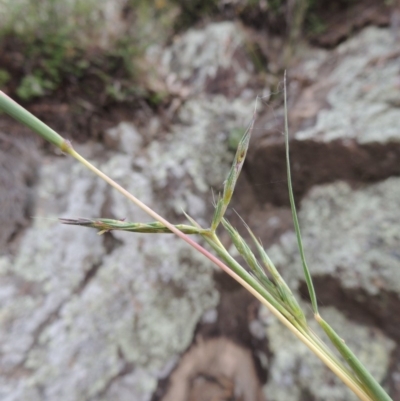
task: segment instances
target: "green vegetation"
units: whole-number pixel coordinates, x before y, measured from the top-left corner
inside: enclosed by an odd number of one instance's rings
[[[11,77],[8,71],[4,69],[0,69],[0,87],[2,87],[8,83]]]
[[[287,0],[271,0],[267,2],[258,0],[242,0],[226,3],[220,0],[157,0],[153,3],[146,0],[128,0],[122,5],[112,8],[110,0],[45,0],[38,2],[30,0],[1,0],[0,5],[0,52],[2,43],[12,42],[11,48],[18,53],[20,60],[16,65],[4,66],[0,73],[0,86],[11,85],[12,91],[19,99],[26,101],[53,93],[65,82],[81,82],[86,76],[95,77],[101,82],[102,92],[108,98],[114,101],[128,101],[138,96],[143,96],[154,106],[161,104],[166,94],[155,93],[146,83],[147,74],[152,67],[144,64],[144,54],[150,45],[166,43],[176,32],[191,27],[200,20],[235,18],[258,29],[287,37],[287,46],[283,60],[288,61],[302,33],[317,35],[326,31],[327,26],[320,14],[327,8],[337,7],[346,8],[355,0],[344,0],[323,5],[315,0],[302,0],[291,5]],[[264,72],[266,63],[255,43],[248,48],[257,71]],[[96,93],[100,90],[97,86]]]
[[[140,81],[145,69],[142,65],[143,56],[148,46],[154,43],[162,43],[169,38],[171,21],[177,13],[171,5],[159,1],[155,7],[146,0],[128,0],[123,10],[117,8],[116,12],[107,6],[109,0],[45,0],[39,3],[27,0],[4,0],[0,5],[0,40],[4,43],[11,41],[22,60],[17,67],[12,66],[13,74],[20,78],[15,88],[15,93],[21,100],[28,101],[34,98],[50,94],[62,85],[64,81],[78,81],[87,76],[94,76],[102,82],[104,93],[114,100],[123,101],[131,98],[137,94],[147,94]],[[3,87],[9,81],[6,69],[0,71],[0,83]]]
[[[67,35],[57,34],[53,35],[47,35],[42,39],[37,38],[23,44],[24,50],[24,57],[28,60],[31,67],[27,69],[27,74],[23,76],[19,85],[15,92],[22,100],[29,100],[35,97],[39,97],[49,93],[57,88],[61,83],[64,77],[68,75],[80,78],[88,67],[90,63],[85,59],[83,49],[78,48]]]

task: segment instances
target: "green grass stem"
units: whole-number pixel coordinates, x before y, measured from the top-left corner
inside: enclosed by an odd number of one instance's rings
[[[391,398],[376,398],[373,392],[367,393],[363,385],[327,348],[315,334],[299,322],[287,307],[282,299],[273,295],[235,260],[225,249],[214,232],[209,229],[203,230],[194,220],[187,216],[192,223],[194,227],[181,225],[175,226],[154,211],[89,162],[73,149],[70,143],[0,91],[0,108],[19,121],[31,128],[41,136],[77,160],[152,217],[157,222],[138,225],[139,223],[128,223],[137,225],[135,229],[150,230],[162,230],[166,229],[175,234],[214,263],[234,279],[270,310],[272,314],[276,317],[341,379],[362,401],[387,401]],[[185,230],[189,229],[201,235],[225,262],[223,262],[185,234]],[[121,229],[124,223],[119,221],[108,219],[96,219],[97,223],[100,224],[99,230],[106,231],[119,225]],[[63,220],[68,224],[88,225],[95,224],[92,219]],[[245,154],[237,160],[242,166]],[[244,143],[247,152],[248,144]],[[285,108],[286,106],[286,91],[285,93]],[[253,118],[251,128],[255,122]]]

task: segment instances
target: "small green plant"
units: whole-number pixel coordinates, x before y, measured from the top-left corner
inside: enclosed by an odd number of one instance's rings
[[[31,98],[37,97],[44,96],[48,90],[52,90],[55,88],[55,84],[46,78],[35,75],[30,74],[25,76],[24,76],[20,84],[16,90],[16,93],[20,99],[27,101],[33,99]]]
[[[82,63],[83,52],[87,49],[89,40],[81,32],[87,32],[88,38],[98,27],[90,14],[93,1],[76,0],[68,2],[63,2],[55,0],[47,0],[39,2],[20,0],[0,2],[0,38],[11,39],[15,42],[14,49],[19,51],[23,60],[22,75],[16,93],[19,98],[26,101],[49,94],[57,88],[66,74],[71,74],[79,77],[85,67]]]
[[[0,69],[0,87],[2,87],[8,83],[11,77],[8,71],[4,69]]]
[[[113,230],[121,230],[138,233],[174,233],[226,272],[258,299],[263,304],[299,339],[305,344],[363,401],[391,401],[390,397],[375,380],[338,335],[320,315],[311,275],[306,262],[291,184],[286,96],[286,76],[285,78],[284,93],[285,115],[285,134],[288,187],[293,220],[306,281],[315,318],[325,332],[344,360],[335,355],[319,337],[310,329],[305,315],[294,296],[263,248],[261,243],[246,224],[246,226],[257,250],[258,257],[253,253],[248,245],[238,232],[224,216],[230,202],[247,153],[256,116],[256,107],[251,123],[238,143],[235,156],[221,195],[216,202],[214,215],[210,227],[204,228],[188,215],[186,216],[190,224],[173,225],[147,206],[94,166],[73,149],[70,143],[0,91],[0,108],[22,123],[26,125],[67,154],[72,156],[150,215],[156,221],[151,223],[134,223],[102,218],[88,219],[62,219],[62,223],[90,227],[99,230],[99,234]],[[216,229],[221,225],[227,231],[234,245],[247,264],[247,269],[238,263],[230,254],[221,242]],[[218,258],[189,237],[189,235],[200,235],[217,254]]]
[[[73,76],[77,78],[81,77],[89,65],[82,48],[81,48],[65,34],[49,34],[41,38],[35,38],[22,44],[24,51],[24,57],[28,60],[30,65],[16,90],[17,96],[23,100],[27,101],[33,98],[43,96],[50,93],[59,87],[63,79],[66,75]]]
[[[0,2],[0,39],[11,40],[15,51],[19,53],[22,61],[16,68],[16,76],[20,77],[15,93],[20,100],[29,101],[35,98],[49,95],[60,87],[62,83],[71,80],[75,81],[89,75],[100,79],[105,93],[113,100],[120,101],[129,100],[137,94],[137,87],[144,87],[140,83],[147,67],[140,67],[144,52],[149,44],[166,40],[170,33],[171,22],[175,17],[174,8],[167,3],[162,9],[153,6],[146,0],[127,0],[123,11],[121,3],[115,6],[126,14],[126,20],[115,21],[121,25],[114,29],[107,25],[107,1],[103,0],[44,0],[40,2],[21,0],[7,1]],[[0,86],[5,85],[7,80],[4,70],[0,70]],[[103,69],[102,77],[98,72]]]
[[[327,26],[317,14],[310,12],[306,19],[306,23],[308,31],[312,34],[320,34],[326,31],[327,30]]]

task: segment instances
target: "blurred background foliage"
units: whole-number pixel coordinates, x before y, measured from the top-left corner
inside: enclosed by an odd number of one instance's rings
[[[290,59],[290,48],[302,34],[311,39],[325,30],[324,16],[335,10],[345,9],[358,0],[345,0],[321,2],[314,0],[154,0],[117,0],[113,2],[105,0],[43,0],[39,2],[28,0],[0,0],[0,48],[3,64],[0,70],[0,85],[23,101],[53,93],[65,82],[76,83],[89,76],[98,81],[106,97],[114,101],[131,100],[138,96],[156,103],[162,100],[162,96],[152,93],[146,85],[145,75],[149,68],[143,61],[143,56],[148,47],[156,43],[162,45],[169,42],[176,35],[192,26],[215,20],[237,20],[265,35],[275,35],[286,38],[287,44],[285,60]]]

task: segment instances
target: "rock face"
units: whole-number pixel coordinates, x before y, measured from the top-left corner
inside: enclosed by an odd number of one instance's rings
[[[336,50],[336,56],[340,61],[335,64],[330,74],[323,79],[332,87],[327,93],[326,100],[329,106],[318,112],[315,124],[309,128],[297,132],[295,138],[299,140],[306,140],[310,138],[324,142],[352,140],[353,138],[359,144],[375,143],[400,142],[400,133],[397,126],[400,116],[400,103],[398,65],[400,54],[395,36],[389,30],[371,27],[339,46]],[[331,56],[326,60],[327,64],[332,61]],[[303,94],[301,101],[306,100]]]
[[[399,261],[400,229],[397,215],[400,181],[392,176],[400,175],[399,164],[400,154],[398,120],[398,63],[400,55],[397,43],[388,29],[368,28],[340,46],[334,52],[310,51],[307,62],[302,63],[291,73],[294,77],[290,87],[290,113],[293,129],[291,152],[295,193],[298,200],[302,199],[300,216],[306,249],[323,313],[356,352],[378,379],[384,382],[394,398],[400,396],[399,379],[399,321],[393,312],[399,308]],[[240,213],[259,227],[262,238],[271,239],[260,226],[268,225],[271,230],[286,218],[282,209],[271,211],[271,203],[280,206],[287,204],[288,200],[286,185],[272,185],[285,181],[284,152],[283,137],[275,133],[281,129],[283,112],[280,108],[273,114],[260,117],[247,164],[248,182],[241,187],[253,194]],[[280,325],[259,318],[267,330],[270,356],[268,364],[269,379],[265,387],[265,397],[272,400],[331,399],[355,399],[318,361],[306,357],[307,351],[295,342],[289,333],[284,333]],[[287,281],[303,298],[308,299],[294,234],[289,229],[269,251],[271,259],[278,264]]]
[[[213,287],[212,270],[203,259],[195,254],[183,243],[169,235],[146,238],[117,233],[103,237],[97,235],[94,231],[60,225],[55,216],[96,216],[105,213],[117,216],[132,216],[140,220],[144,215],[130,211],[126,202],[106,188],[104,184],[70,160],[58,159],[42,166],[34,225],[24,235],[17,258],[3,257],[1,261],[2,289],[2,325],[1,338],[3,383],[1,387],[1,399],[63,400],[91,399],[95,400],[126,399],[149,400],[157,384],[157,380],[169,371],[178,354],[190,345],[195,325],[204,312],[214,307],[218,301],[218,295]],[[134,186],[137,194],[146,202],[155,206],[150,181],[143,176],[131,170],[131,155],[112,155],[101,167],[108,173],[121,181],[130,189]]]
[[[398,43],[390,30],[370,27],[342,44],[331,53],[323,51],[311,51],[305,55],[307,60],[292,71],[293,78],[289,88],[289,110],[292,128],[291,155],[293,167],[293,184],[296,197],[301,198],[312,186],[338,180],[345,180],[351,182],[375,182],[400,173],[398,160],[400,156],[400,130],[397,123],[400,117],[399,100],[399,84],[398,66],[400,58]],[[274,112],[260,118],[257,142],[251,152],[249,163],[249,173],[259,202],[271,202],[277,205],[288,204],[288,200],[285,186],[274,188],[273,192],[267,183],[285,180],[283,136],[279,134],[283,123],[283,109]]]
[[[171,79],[188,86],[191,92],[197,94],[206,92],[215,94],[220,93],[230,96],[238,93],[245,88],[254,73],[254,66],[249,57],[246,50],[246,35],[241,27],[230,22],[208,24],[203,30],[191,30],[174,42],[172,46],[163,53],[162,60],[162,65]]]
[[[245,358],[252,390],[228,393],[237,400],[258,397],[261,378],[267,378],[263,391],[267,400],[350,400],[355,399],[336,378],[264,310],[245,309],[247,343],[255,355],[227,339],[229,352],[212,359],[220,344],[219,340],[204,342],[208,357],[192,363],[193,355],[202,355],[201,341],[190,348],[197,330],[220,319],[233,327],[237,323],[215,313],[220,298],[210,263],[170,235],[145,236],[119,232],[97,235],[94,230],[60,225],[56,217],[106,217],[149,222],[147,217],[72,160],[48,155],[42,160],[32,224],[21,236],[17,251],[0,256],[0,399],[10,401],[59,401],[156,400],[173,395],[178,376],[187,380],[184,394],[198,394],[207,373],[236,382],[232,389],[246,389],[239,360]],[[400,180],[389,176],[399,174],[400,147],[395,123],[399,120],[397,86],[399,53],[387,29],[368,28],[332,53],[310,50],[309,61],[298,66],[291,88],[291,116],[294,128],[292,155],[296,195],[303,198],[300,215],[306,249],[325,317],[350,344],[379,380],[385,381],[394,398],[400,394],[399,321],[394,312],[399,308],[400,278],[398,207]],[[236,130],[245,128],[253,113],[255,92],[248,88],[253,66],[245,50],[247,37],[239,25],[225,22],[182,34],[168,49],[151,54],[160,67],[160,76],[179,98],[169,130],[150,140],[130,122],[123,122],[104,134],[108,149],[98,144],[87,144],[79,150],[145,203],[174,221],[182,208],[205,226],[212,208],[210,188],[220,189],[233,157],[229,144],[235,142]],[[271,228],[288,210],[280,207],[286,205],[287,188],[266,186],[268,182],[284,180],[283,138],[273,133],[276,122],[262,115],[255,130],[249,159],[237,194],[251,200],[244,204],[243,216],[261,225],[267,218]],[[293,231],[287,230],[270,249],[270,255],[298,296],[306,297]],[[169,390],[162,389],[172,370]],[[255,350],[255,343],[269,346]],[[158,126],[156,116],[149,125]],[[188,349],[187,355],[179,361],[180,355]],[[283,113],[277,109],[278,122]],[[321,73],[326,79],[318,84]]]
[[[315,187],[302,202],[301,214],[303,226],[303,233],[310,257],[310,262],[314,267],[313,271],[316,276],[332,276],[339,280],[342,287],[349,290],[362,289],[366,296],[374,297],[382,291],[400,293],[400,277],[399,270],[400,256],[398,248],[398,242],[400,238],[400,231],[396,226],[398,219],[398,200],[400,196],[400,178],[390,178],[380,183],[354,190],[347,184],[343,182],[324,186]],[[301,272],[290,271],[286,268],[289,279],[298,279],[302,276]],[[352,241],[349,246],[349,237]]]
[[[368,28],[337,48],[334,54],[320,52],[310,58],[313,62],[302,64],[297,72],[307,83],[300,89],[293,83],[292,90],[295,96],[291,107],[294,129],[291,152],[294,186],[298,201],[303,196],[300,208],[300,220],[306,253],[321,305],[337,307],[341,313],[332,308],[322,309],[322,315],[327,314],[328,319],[372,371],[379,366],[380,371],[374,371],[375,376],[385,384],[395,400],[399,395],[399,377],[398,344],[400,339],[399,322],[393,311],[399,309],[400,295],[399,279],[400,259],[399,255],[400,235],[398,204],[400,197],[400,180],[390,176],[399,174],[400,131],[395,122],[400,121],[397,99],[399,53],[397,43],[389,30]],[[299,357],[303,352],[272,323],[267,329],[272,357],[270,368],[271,378],[265,388],[266,397],[271,400],[330,399],[354,399],[353,395],[334,384],[336,379],[319,364]],[[286,174],[279,164],[284,161],[282,139],[273,134],[268,119],[263,119],[267,132],[258,136],[258,145],[251,155],[250,173],[253,184],[260,183],[259,179],[277,181]],[[288,230],[269,251],[270,257],[279,267],[290,286],[308,299],[294,233]],[[271,194],[265,191],[271,187],[255,185],[256,197],[278,204],[285,203],[282,192]],[[312,82],[323,73],[323,82]]]
[[[166,377],[183,351],[191,344],[195,327],[204,313],[216,308],[219,297],[213,282],[213,270],[208,262],[182,242],[169,235],[148,237],[118,232],[99,236],[92,230],[60,225],[56,217],[105,216],[140,221],[150,221],[143,213],[136,210],[99,180],[71,160],[49,158],[42,165],[37,191],[34,225],[24,233],[16,256],[3,256],[1,260],[2,305],[0,341],[1,347],[1,399],[8,400],[150,400],[159,380]],[[162,140],[152,142],[144,150],[141,136],[131,123],[123,123],[106,134],[106,141],[110,147],[105,162],[103,157],[97,159],[100,168],[161,214],[173,215],[183,209],[202,222],[211,204],[210,187],[221,187],[233,155],[226,144],[231,130],[245,126],[252,111],[253,101],[239,99],[229,102],[221,95],[186,101],[179,112],[177,122]],[[89,145],[81,150],[91,158],[106,152],[104,148]]]
[[[1,227],[0,234],[0,254],[7,252],[7,247],[12,238],[18,236],[18,232],[28,224],[28,217],[33,207],[34,197],[34,191],[33,186],[36,179],[38,164],[38,153],[33,138],[26,136],[21,136],[11,137],[0,131],[0,207],[1,211],[0,216],[0,223]],[[24,160],[23,164],[20,160]]]

